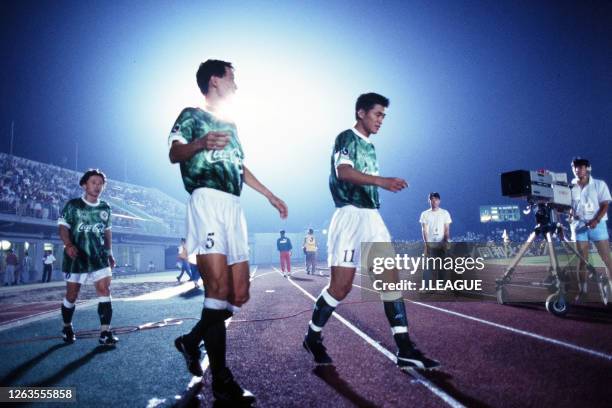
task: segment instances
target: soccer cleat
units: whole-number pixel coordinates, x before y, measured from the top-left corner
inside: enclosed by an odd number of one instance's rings
[[[204,374],[200,362],[201,353],[199,348],[191,348],[185,344],[184,336],[179,336],[181,337],[176,338],[174,342],[176,348],[183,356],[186,362],[187,368],[189,372],[195,376],[202,377]]]
[[[213,396],[215,397],[215,401],[224,405],[233,406],[249,405],[255,402],[255,396],[249,391],[242,388],[235,380],[231,372],[228,368],[225,368],[221,374],[213,378],[212,385]]]
[[[71,324],[70,326],[64,326],[62,330],[62,337],[64,342],[68,344],[72,344],[76,341],[76,337]]]
[[[410,343],[409,347],[403,347],[403,350],[398,351],[397,356],[397,364],[400,369],[404,370],[412,368],[428,370],[433,369],[439,368],[441,364],[437,361],[427,357],[411,343]]]
[[[102,331],[99,338],[99,343],[103,345],[112,346],[116,344],[119,340],[111,331],[107,330],[108,331]]]
[[[326,348],[323,344],[323,338],[319,335],[314,338],[310,338],[307,334],[303,342],[303,346],[308,352],[312,354],[316,363],[320,365],[331,365],[332,361],[331,357],[326,353]]]

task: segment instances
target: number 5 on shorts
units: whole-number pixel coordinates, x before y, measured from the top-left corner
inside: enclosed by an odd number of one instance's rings
[[[206,244],[207,245],[205,245],[207,249],[211,249],[214,245],[214,239],[213,241],[214,233],[208,233],[207,235]]]

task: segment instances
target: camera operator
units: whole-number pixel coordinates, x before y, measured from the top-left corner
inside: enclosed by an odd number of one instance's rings
[[[572,169],[575,177],[572,181],[572,220],[570,224],[572,235],[572,240],[576,241],[578,250],[582,255],[584,259],[588,259],[589,249],[589,241],[593,241],[601,258],[605,265],[608,278],[608,294],[612,293],[612,261],[610,257],[609,236],[606,225],[608,205],[612,199],[607,184],[602,180],[596,179],[591,176],[591,168],[590,163],[586,158],[577,157],[572,160]],[[587,293],[586,268],[584,262],[580,261],[578,277],[579,281],[579,291],[576,301],[580,300]]]

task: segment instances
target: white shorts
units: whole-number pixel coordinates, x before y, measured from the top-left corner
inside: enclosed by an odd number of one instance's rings
[[[69,282],[84,284],[94,282],[94,283],[104,278],[112,276],[112,271],[110,267],[106,267],[98,270],[86,273],[64,273],[64,281]]]
[[[187,208],[187,227],[186,246],[188,254],[192,255],[215,254],[222,254],[227,256],[228,265],[248,261],[249,257],[248,239],[246,221],[240,203],[239,197],[219,190],[207,188],[198,188],[192,192]]]
[[[362,243],[381,242],[391,242],[391,237],[385,224],[377,209],[366,209],[354,207],[349,205],[336,209],[331,221],[328,234],[328,266],[335,266],[356,268],[360,266],[361,250]]]

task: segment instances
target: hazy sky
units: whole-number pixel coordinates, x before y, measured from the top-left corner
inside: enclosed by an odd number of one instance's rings
[[[591,158],[595,176],[612,182],[611,140],[612,132],[612,3],[580,1],[457,1],[347,2],[180,2],[24,1],[0,4],[2,72],[0,79],[0,150],[9,152],[11,121],[15,122],[14,155],[75,168],[75,150],[78,143],[78,170],[99,166],[113,178],[155,187],[181,200],[187,200],[176,165],[168,163],[167,136],[182,107],[202,104],[194,76],[199,62],[212,57],[231,61],[236,68],[238,125],[249,168],[290,206],[290,219],[283,223],[263,199],[246,190],[243,201],[251,232],[326,227],[334,208],[327,185],[331,148],[336,135],[353,124],[355,99],[361,92],[374,91],[389,96],[391,104],[382,130],[374,137],[382,174],[407,178],[411,188],[397,194],[383,192],[381,211],[394,237],[419,238],[418,214],[427,207],[427,192],[440,191],[443,206],[452,212],[455,232],[477,228],[479,205],[512,202],[501,197],[499,174],[508,170],[545,168],[569,173],[571,157],[578,154]]]

